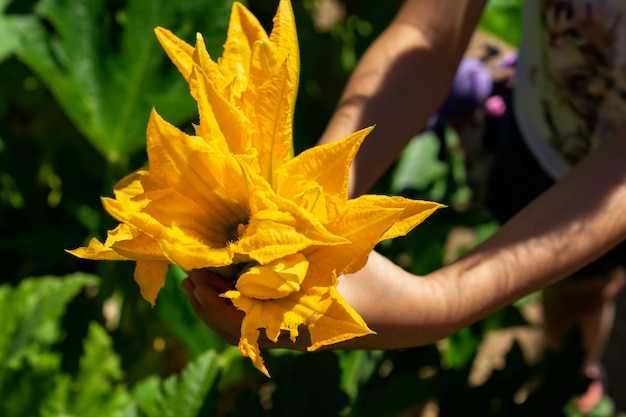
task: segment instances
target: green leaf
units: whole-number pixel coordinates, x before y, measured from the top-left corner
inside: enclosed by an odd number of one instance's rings
[[[21,24],[22,25],[26,24],[32,18],[28,16],[9,16],[4,13],[11,0],[0,0],[0,40],[0,62],[12,55],[19,46],[19,41],[15,34]]]
[[[342,370],[341,377],[341,387],[348,395],[353,402],[355,400],[361,387],[375,374],[384,356],[384,351],[364,351],[359,350],[355,351],[338,351],[339,363]]]
[[[159,405],[163,402],[163,397],[161,387],[161,380],[155,376],[150,376],[140,381],[133,387],[132,394],[133,398],[137,401],[139,407],[145,416],[158,416],[160,411]]]
[[[72,386],[67,413],[71,415],[93,417],[119,416],[123,407],[130,402],[130,396],[123,386],[118,384],[123,376],[119,358],[114,352],[111,338],[101,326],[93,321],[89,327],[88,335],[85,341],[85,350],[80,362],[80,370]]]
[[[64,398],[63,394],[69,386],[69,378],[59,373],[61,365],[61,354],[52,351],[40,352],[32,361],[23,363],[18,369],[0,369],[0,399],[0,414],[4,417],[35,416],[49,404],[59,403],[59,398]]]
[[[82,288],[88,285],[94,285],[98,283],[97,277],[88,274],[78,273],[63,278],[50,276],[26,279],[21,282],[17,288],[12,288],[7,285],[0,286],[0,316],[4,322],[0,329],[0,364],[5,368],[19,368],[20,362],[28,356],[32,360],[43,347],[50,346],[61,338],[59,321],[68,302],[77,295]]]
[[[52,345],[59,341],[63,335],[60,322],[67,304],[84,286],[97,284],[98,280],[95,276],[84,274],[75,274],[64,277],[49,276],[25,279],[15,288],[8,285],[0,285],[0,315],[4,324],[0,327],[0,399],[0,415],[7,416],[38,415],[40,410],[47,404],[54,404],[64,397],[64,393],[70,385],[68,377],[60,374],[61,354],[52,350]]]
[[[445,367],[458,370],[466,367],[475,356],[479,345],[485,335],[478,331],[477,326],[470,326],[460,330],[459,332],[439,342],[438,345],[441,351],[441,360]]]
[[[519,45],[521,34],[521,20],[522,0],[490,0],[485,9],[479,23],[479,27],[484,30],[491,33],[510,45],[515,46]]]
[[[186,366],[180,376],[171,376],[161,383],[156,377],[150,377],[137,383],[132,391],[133,398],[137,401],[141,411],[148,417],[192,417],[197,416],[203,405],[209,391],[213,386],[219,370],[219,357],[214,351],[207,351]]]
[[[174,2],[165,0],[129,0],[122,3],[125,7],[103,0],[41,0],[34,11],[39,19],[29,19],[29,24],[18,27],[15,32],[21,46],[17,51],[18,57],[32,69],[48,87],[74,124],[101,154],[111,163],[121,161],[145,145],[145,131],[151,106],[155,106],[174,124],[189,120],[196,113],[195,104],[189,95],[187,85],[160,47],[152,30],[157,26],[166,26],[188,40],[197,31],[203,32],[210,48],[220,45],[225,37],[229,8],[232,1],[224,0]],[[221,38],[218,42],[215,33],[219,33]]]
[[[398,193],[405,189],[410,189],[421,190],[432,184],[445,178],[448,168],[446,164],[439,160],[438,156],[441,145],[434,132],[429,131],[415,137],[407,146],[402,153],[394,170],[391,186],[391,193]]]

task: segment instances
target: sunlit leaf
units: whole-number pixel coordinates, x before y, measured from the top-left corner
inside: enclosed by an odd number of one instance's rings
[[[14,53],[19,46],[19,40],[16,34],[22,26],[27,26],[33,22],[33,16],[13,16],[5,14],[5,10],[12,0],[0,0],[0,62],[2,61]]]
[[[219,357],[214,351],[208,351],[189,363],[179,376],[172,376],[161,382],[157,377],[150,377],[138,383],[133,390],[133,396],[139,404],[140,409],[147,417],[193,417],[197,416],[206,398],[209,391],[213,386],[219,370]]]
[[[98,281],[96,277],[86,274],[75,274],[62,279],[50,276],[23,280],[17,288],[13,289],[6,285],[0,286],[0,313],[3,323],[0,327],[0,363],[7,367],[19,366],[20,362],[27,356],[35,354],[37,350],[33,350],[33,346],[38,345],[49,346],[58,341],[61,336],[59,326],[59,321],[68,302],[77,295],[80,290],[87,285],[95,285]]]
[[[179,35],[193,36],[190,27],[201,28],[205,34],[225,31],[231,0],[221,0],[174,2],[163,0],[130,0],[121,4],[125,7],[116,7],[103,0],[85,0],[70,2],[58,0],[41,0],[34,11],[39,18],[13,28],[20,47],[16,51],[19,58],[31,68],[49,88],[72,121],[97,150],[110,162],[120,161],[145,145],[145,127],[151,107],[155,106],[174,123],[190,119],[194,113],[194,103],[189,98],[186,84],[174,67],[162,65],[167,58],[162,54],[153,33],[153,28],[160,25],[178,29]],[[209,49],[219,49],[219,43],[211,42]]]
[[[66,414],[88,417],[121,416],[122,409],[130,403],[130,396],[123,386],[119,383],[123,376],[120,359],[114,352],[112,339],[100,325],[92,322],[89,327],[88,334],[84,344],[84,353],[80,360],[79,372],[73,383],[68,399]]]

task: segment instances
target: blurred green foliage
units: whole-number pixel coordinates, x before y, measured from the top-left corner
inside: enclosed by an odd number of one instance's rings
[[[479,24],[482,29],[495,35],[507,43],[512,46],[517,46],[520,40],[522,23],[520,18],[521,14],[522,2],[518,0],[490,0],[487,4],[482,16]]]
[[[162,24],[192,44],[196,30],[202,32],[212,55],[218,57],[225,36],[231,0],[0,0],[0,177],[0,412],[2,416],[299,416],[415,416],[435,403],[441,416],[473,415],[477,416],[558,415],[568,396],[582,386],[565,359],[548,358],[539,364],[528,364],[517,344],[505,356],[506,365],[477,386],[467,382],[484,338],[509,326],[527,325],[514,305],[435,345],[399,351],[342,351],[307,354],[278,350],[264,353],[273,378],[268,380],[202,323],[193,312],[179,286],[185,273],[173,266],[154,310],[142,299],[132,278],[132,264],[81,261],[63,252],[97,236],[101,238],[113,222],[100,206],[100,195],[111,195],[114,182],[145,163],[145,130],[151,106],[185,130],[198,118],[184,81],[156,42],[152,28]],[[454,249],[460,253],[498,228],[488,214],[472,205],[460,139],[449,129],[442,138],[429,133],[411,143],[394,168],[379,183],[375,190],[440,201],[450,205],[406,237],[382,244],[379,250],[414,273],[424,274],[443,265],[453,231],[462,228],[472,231],[473,240]],[[294,0],[302,56],[301,84],[295,122],[296,151],[314,145],[333,110],[346,79],[361,54],[392,17],[400,2]],[[518,39],[520,1],[492,1],[481,24],[512,44]],[[276,5],[276,0],[249,0],[248,5],[269,29]],[[567,360],[575,360],[581,353],[573,350]]]

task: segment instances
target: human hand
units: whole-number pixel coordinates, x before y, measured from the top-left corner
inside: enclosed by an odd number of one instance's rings
[[[229,344],[237,346],[241,333],[241,325],[245,314],[236,308],[228,298],[220,297],[226,291],[234,289],[234,284],[228,279],[205,269],[188,271],[188,277],[181,284],[183,290],[188,297],[194,310],[204,323]],[[259,346],[263,348],[287,348],[297,350],[305,350],[310,344],[310,339],[306,326],[300,326],[299,335],[295,343],[290,340],[287,332],[275,343],[266,337],[264,331],[260,328]]]
[[[188,276],[181,284],[182,289],[188,297],[191,304],[197,315],[202,319],[204,323],[228,343],[234,345],[238,343],[241,325],[244,316],[243,312],[236,309],[229,299],[218,296],[232,288],[232,283],[226,278],[211,272],[207,269],[189,271]]]
[[[361,315],[368,325],[376,334],[356,338],[332,345],[320,349],[387,349],[408,347],[429,343],[449,333],[450,326],[446,324],[447,311],[441,311],[443,304],[440,297],[443,292],[436,289],[434,280],[417,277],[404,271],[377,253],[372,253],[367,266],[355,274],[340,277],[338,289],[342,297]],[[238,345],[244,313],[236,309],[229,299],[219,296],[234,287],[230,280],[206,270],[190,270],[188,278],[183,281],[182,288],[188,296],[195,311],[204,322],[229,344]],[[300,326],[298,336],[295,342],[290,341],[288,331],[274,343],[265,336],[263,329],[260,329],[259,346],[263,348],[285,348],[297,350],[306,350],[311,344],[307,326]]]

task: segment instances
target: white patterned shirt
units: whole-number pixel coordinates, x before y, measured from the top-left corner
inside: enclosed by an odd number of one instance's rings
[[[626,122],[626,0],[525,0],[523,4],[523,33],[516,73],[515,112],[520,129],[529,147],[546,172],[556,179],[560,178]]]

